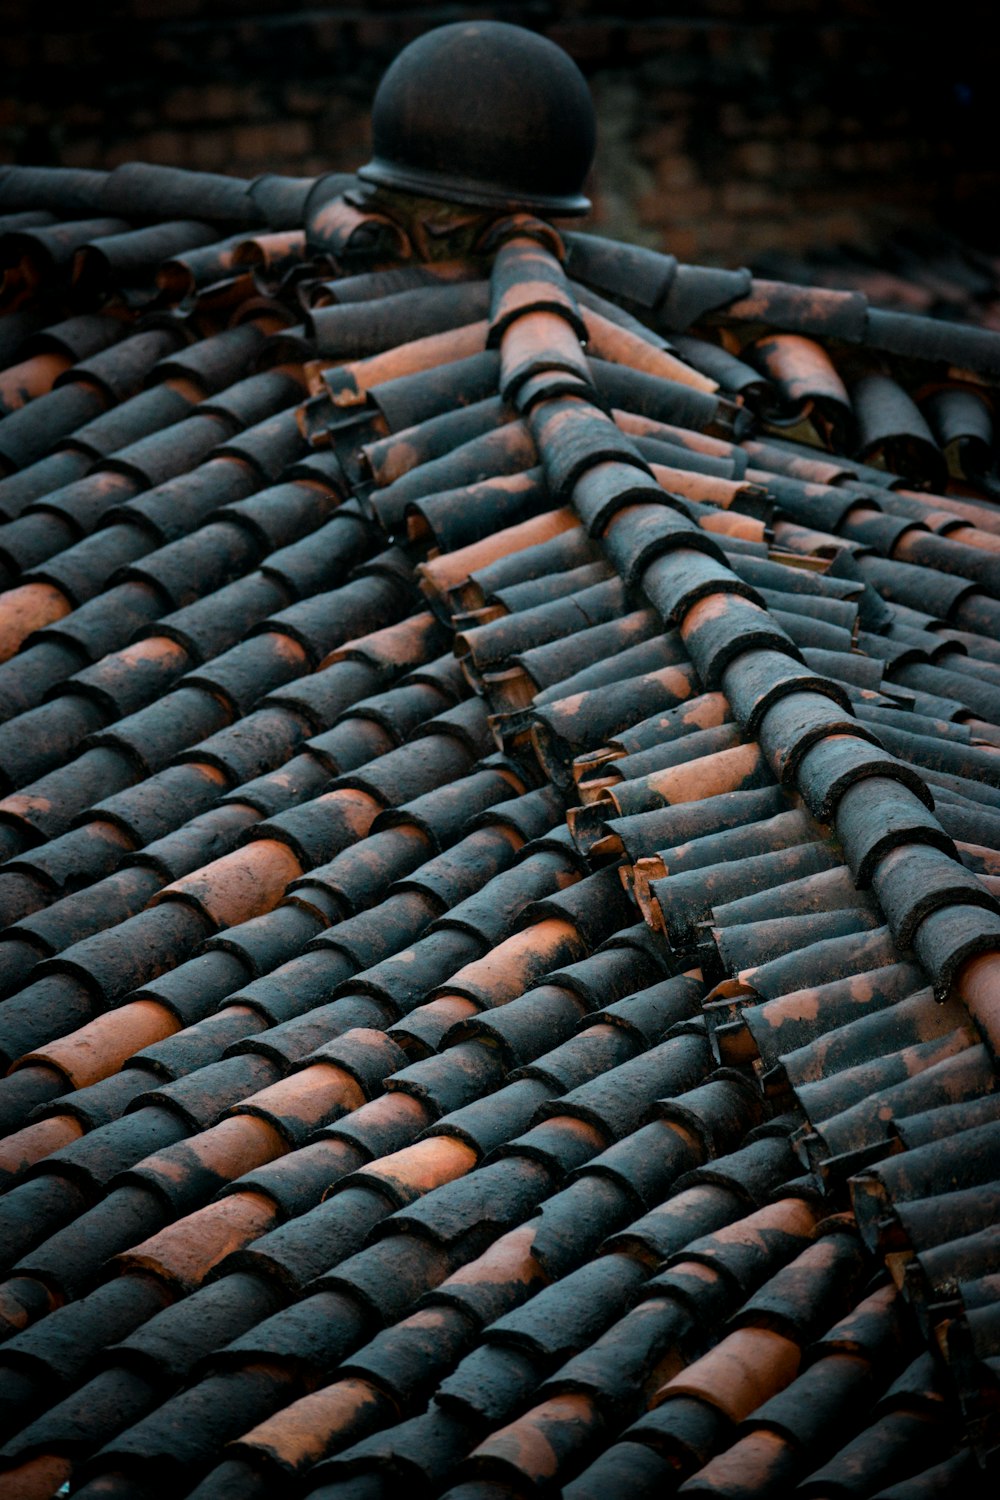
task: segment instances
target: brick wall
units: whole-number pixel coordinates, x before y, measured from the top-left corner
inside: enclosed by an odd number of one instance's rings
[[[13,82],[0,104],[0,159],[106,167],[135,158],[250,175],[266,170],[306,173],[356,166],[368,153],[368,109],[379,75],[400,47],[426,28],[465,15],[492,16],[536,27],[566,47],[588,75],[598,109],[601,143],[592,188],[597,223],[610,232],[710,263],[740,264],[770,247],[792,251],[838,241],[874,244],[898,224],[942,222],[981,239],[989,230],[1000,179],[994,148],[1000,116],[1000,49],[989,6],[957,0],[927,23],[920,8],[893,0],[694,0],[677,6],[591,0],[514,0],[507,4],[394,3],[298,7],[292,0],[106,0],[95,6],[5,0],[3,49]]]

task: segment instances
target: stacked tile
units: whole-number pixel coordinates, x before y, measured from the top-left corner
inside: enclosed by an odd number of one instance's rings
[[[252,183],[131,165],[108,175],[13,170],[0,181],[0,209],[43,219],[0,226],[7,303],[35,324],[12,338],[0,431],[4,642],[0,899],[3,1225],[0,1496],[200,1497],[391,1496],[404,1484],[455,1500],[534,1494],[945,1495],[995,1463],[998,1360],[994,1310],[1000,853],[999,522],[990,497],[996,335],[873,310],[863,298],[699,268],[520,217],[485,221],[472,253],[424,262],[407,225],[343,180]]]
[[[885,309],[920,314],[993,328],[997,326],[998,276],[996,258],[942,226],[898,229],[876,246],[862,252],[849,245],[811,247],[804,255],[794,256],[772,251],[755,262],[760,274],[837,289],[855,289]]]

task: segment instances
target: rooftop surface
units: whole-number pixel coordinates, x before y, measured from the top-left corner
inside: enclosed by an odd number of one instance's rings
[[[877,307],[865,295],[699,266],[517,215],[442,229],[343,178],[240,180],[131,163],[110,172],[9,167],[0,174],[0,655],[0,1054],[0,1248],[0,1500],[300,1500],[688,1497],[973,1497],[1000,1444],[1000,1093],[1000,514],[994,431],[1000,332]]]

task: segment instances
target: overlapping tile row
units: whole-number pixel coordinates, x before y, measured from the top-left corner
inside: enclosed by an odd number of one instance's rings
[[[343,182],[251,184],[124,167],[113,174],[7,174],[0,205],[37,219],[10,225],[13,439],[25,443],[0,488],[8,659],[0,669],[5,1000],[0,1007],[4,1259],[0,1495],[240,1497],[529,1494],[929,1495],[973,1485],[996,1451],[995,1220],[1000,834],[997,521],[990,499],[996,335],[873,311],[861,299],[707,270],[521,218],[483,224],[445,259],[402,208]],[[125,225],[78,228],[129,203]]]
[[[943,226],[910,226],[894,232],[876,246],[860,249],[848,244],[814,246],[802,256],[772,251],[754,260],[758,273],[797,282],[860,291],[877,305],[893,310],[976,324],[989,328],[997,328],[998,264],[991,252]]]

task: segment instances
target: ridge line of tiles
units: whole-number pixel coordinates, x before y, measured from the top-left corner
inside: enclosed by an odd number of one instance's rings
[[[677,626],[707,688],[726,687],[726,664],[736,659],[731,636],[723,646],[713,628],[711,595],[748,598],[754,610],[770,614],[760,595],[748,589],[716,551],[707,581],[687,586],[667,564],[652,585],[648,576],[654,565],[691,548],[712,554],[703,533],[681,515],[664,526],[662,516],[643,516],[621,550],[614,535],[616,518],[641,502],[641,483],[601,494],[600,539],[617,570],[642,583],[666,621]],[[548,396],[543,385],[535,385],[527,414],[545,467],[555,482],[556,495],[569,499],[586,525],[593,515],[584,483],[586,472],[613,455],[642,472],[649,470],[640,453],[581,389],[572,395]],[[987,989],[1000,982],[1000,909],[994,902],[994,921],[985,925],[984,936],[965,936],[957,951],[940,954],[920,923],[914,938],[922,960],[931,973],[939,1000],[947,997],[962,965],[970,959],[980,961],[963,998],[996,1057],[1000,1055],[1000,1015]],[[836,818],[839,793],[853,780],[849,761],[834,766],[832,775],[822,766],[808,779],[799,763],[793,771],[794,781],[814,815]],[[566,474],[552,447],[552,436],[561,420],[572,425],[579,410],[586,408],[586,424],[614,431],[614,438],[590,440],[591,454],[578,462],[577,473]],[[785,696],[803,688],[790,677],[772,694],[735,704],[736,717],[750,733],[763,728],[770,709]],[[780,627],[772,623],[763,642],[749,630],[746,656],[775,651],[794,662],[800,655]],[[884,754],[876,774],[914,788],[915,774]],[[556,280],[559,264],[536,239],[528,241],[521,231],[520,242],[530,244],[532,258],[548,257],[547,277]],[[558,370],[560,355],[543,349],[538,362]],[[779,780],[788,780],[777,757],[777,745],[769,755]],[[817,761],[824,753],[821,739],[802,758]],[[501,353],[509,347],[514,321],[500,335]],[[497,257],[502,265],[505,250],[520,243],[515,231]],[[924,786],[922,801],[932,806],[931,792]],[[832,683],[819,689],[837,698]],[[580,439],[585,451],[590,434],[584,431]],[[858,736],[858,751],[866,747]]]

